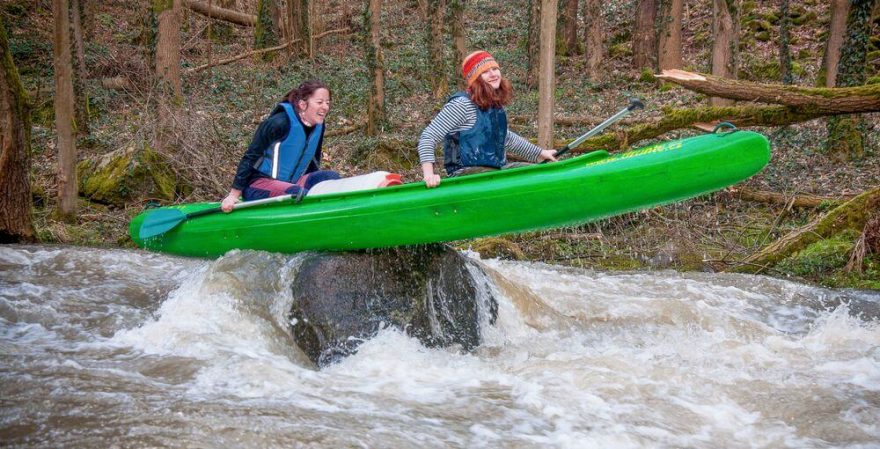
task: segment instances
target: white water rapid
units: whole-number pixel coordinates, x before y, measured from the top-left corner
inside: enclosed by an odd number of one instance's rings
[[[289,287],[301,261],[296,257],[237,251],[215,261],[184,259],[133,251],[39,246],[0,246],[0,447],[140,448],[145,447],[205,448],[880,448],[880,293],[827,290],[760,276],[663,272],[615,274],[530,263],[484,260],[500,307],[496,326],[482,326],[483,343],[474,353],[427,348],[398,331],[387,328],[361,346],[358,354],[318,371],[292,343],[286,316],[293,299]]]

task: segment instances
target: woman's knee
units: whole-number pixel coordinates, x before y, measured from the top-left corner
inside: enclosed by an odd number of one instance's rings
[[[323,181],[339,179],[341,176],[337,172],[330,170],[321,170],[309,174],[306,180],[304,187],[307,189],[311,189],[315,185]]]

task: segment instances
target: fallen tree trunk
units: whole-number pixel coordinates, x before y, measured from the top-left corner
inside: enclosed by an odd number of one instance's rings
[[[730,271],[754,273],[760,273],[796,252],[803,249],[821,239],[830,237],[844,230],[851,229],[862,233],[871,211],[869,205],[880,203],[880,186],[858,196],[818,218],[807,225],[783,237],[744,260],[740,265],[733,267]]]
[[[757,190],[746,188],[737,188],[735,193],[740,199],[749,201],[784,205],[788,207],[803,208],[813,208],[818,207],[824,204],[836,206],[853,198],[847,195],[832,197],[807,194],[790,195],[774,192]]]
[[[256,25],[257,20],[256,16],[232,10],[222,8],[195,0],[184,0],[184,4],[190,9],[198,13],[214,19],[218,19],[238,25],[252,27]]]
[[[754,105],[676,109],[664,111],[664,116],[652,122],[636,125],[614,133],[608,133],[586,140],[578,147],[576,152],[595,149],[620,150],[642,140],[655,138],[667,132],[688,127],[696,127],[710,130],[713,122],[728,121],[739,127],[758,126],[784,126],[803,122],[824,116],[857,113],[880,112],[880,84],[862,86],[850,88],[807,88],[794,86],[768,85],[729,79],[677,70],[667,70],[656,78],[676,83],[684,87],[707,95],[742,100],[769,102],[778,104],[765,106]]]
[[[880,84],[875,84],[843,88],[816,88],[785,85],[755,83],[677,70],[665,70],[655,78],[674,83],[693,91],[712,96],[744,101],[752,101],[790,106],[796,112],[827,115],[872,112],[880,111]]]
[[[720,121],[728,121],[739,127],[754,126],[781,126],[807,121],[827,114],[799,112],[784,106],[731,106],[729,107],[704,107],[684,109],[674,109],[666,112],[663,117],[653,122],[636,125],[617,132],[608,133],[585,140],[582,144],[577,147],[577,152],[596,149],[617,150],[624,149],[638,141],[655,138],[667,132],[692,126],[701,123]]]

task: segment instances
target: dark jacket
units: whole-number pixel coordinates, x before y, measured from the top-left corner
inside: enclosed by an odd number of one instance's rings
[[[264,154],[265,150],[275,143],[286,138],[290,130],[290,121],[282,107],[276,107],[272,114],[259,125],[252,140],[238,166],[236,174],[231,187],[242,191],[256,179],[267,176],[262,174],[255,166]],[[324,127],[320,127],[322,134],[314,157],[304,173],[309,173],[318,170],[322,156],[323,133]],[[307,137],[311,134],[315,127],[303,127]]]

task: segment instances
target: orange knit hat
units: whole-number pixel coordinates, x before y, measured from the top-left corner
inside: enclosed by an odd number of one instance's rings
[[[485,51],[475,51],[465,57],[462,66],[462,74],[468,85],[469,86],[483,73],[493,68],[500,68],[500,67],[491,54]]]

